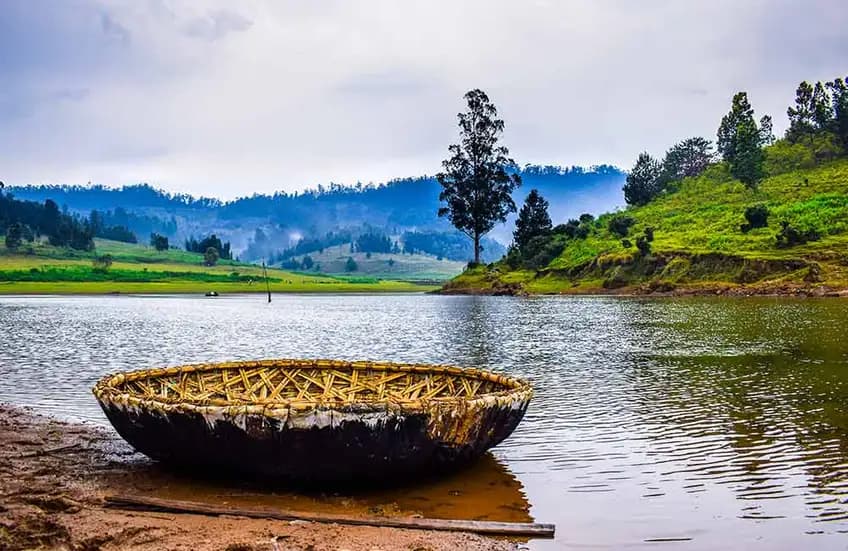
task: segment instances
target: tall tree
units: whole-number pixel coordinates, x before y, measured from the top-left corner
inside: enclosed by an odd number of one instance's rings
[[[679,181],[686,177],[693,177],[702,173],[715,159],[712,142],[701,137],[693,137],[673,145],[666,153],[662,163],[662,177],[663,184],[674,181]]]
[[[820,131],[829,129],[833,116],[833,112],[831,108],[831,99],[827,89],[820,81],[813,86],[805,81],[800,83],[796,91],[795,105],[786,109],[790,124],[786,132],[786,139],[795,144],[805,137],[811,144],[816,133]]]
[[[623,189],[626,202],[631,205],[643,205],[649,202],[662,191],[662,185],[661,178],[662,168],[659,162],[646,152],[644,152],[639,155],[633,169],[628,173]]]
[[[763,165],[765,157],[761,147],[772,139],[771,118],[767,116],[762,117],[759,128],[754,118],[754,111],[749,102],[745,92],[740,92],[734,95],[730,112],[722,118],[717,134],[717,144],[718,150],[722,157],[730,166],[731,174],[749,187],[753,187],[764,175]]]
[[[838,137],[843,147],[848,148],[848,79],[837,78],[826,84],[831,96],[833,119],[831,125],[832,130]]]
[[[523,206],[520,210],[516,222],[516,227],[513,234],[515,245],[521,250],[532,238],[549,233],[552,227],[552,223],[548,211],[549,203],[539,193],[537,189],[532,189],[528,195]]]
[[[730,166],[731,174],[749,188],[753,188],[764,176],[764,164],[765,156],[761,146],[762,136],[754,121],[750,119],[742,122],[738,125],[736,134],[737,148],[734,160]]]
[[[497,145],[504,128],[504,121],[497,118],[497,110],[483,91],[476,89],[465,94],[467,110],[457,115],[460,131],[460,143],[449,146],[450,158],[442,162],[444,170],[435,176],[442,187],[439,199],[447,205],[439,208],[438,215],[447,217],[454,226],[473,240],[475,265],[480,262],[480,239],[499,222],[505,222],[508,214],[516,211],[516,206],[510,194],[521,184],[520,175],[506,171],[515,165],[506,147]]]
[[[829,129],[833,116],[831,105],[831,97],[826,88],[821,82],[817,82],[814,87],[812,101],[812,114],[814,124],[817,130],[825,130]]]
[[[153,232],[155,233],[151,233],[150,240],[150,245],[154,247],[157,251],[161,251],[169,249],[169,241],[167,237],[163,235]]]
[[[739,92],[733,96],[732,102],[731,111],[722,118],[717,134],[717,149],[723,160],[729,163],[734,161],[737,151],[737,129],[740,123],[744,121],[753,120],[754,111],[750,104],[746,92]]]

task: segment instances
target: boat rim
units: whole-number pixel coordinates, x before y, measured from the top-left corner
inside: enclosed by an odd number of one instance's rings
[[[329,410],[360,413],[396,411],[406,413],[446,408],[454,409],[466,407],[473,408],[500,405],[527,404],[533,393],[530,383],[523,379],[480,369],[459,367],[451,365],[372,361],[363,360],[353,361],[339,360],[278,358],[274,359],[246,360],[198,363],[158,368],[141,369],[109,374],[99,380],[91,391],[101,404],[135,407],[150,410],[195,412],[205,414],[255,414],[277,416],[284,411]],[[302,399],[288,398],[239,400],[216,398],[197,400],[144,395],[118,388],[124,382],[170,376],[181,373],[246,368],[298,368],[298,366],[314,369],[330,369],[409,372],[418,373],[438,373],[494,383],[504,389],[470,396],[446,396],[427,398],[401,398],[389,397],[376,400],[326,401],[319,398]]]

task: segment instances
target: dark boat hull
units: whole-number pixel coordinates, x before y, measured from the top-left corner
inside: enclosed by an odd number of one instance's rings
[[[426,474],[451,470],[472,462],[509,435],[522,419],[526,408],[500,408],[487,411],[483,424],[486,428],[463,443],[440,441],[430,433],[428,415],[422,413],[389,417],[377,423],[348,419],[336,425],[293,427],[282,421],[262,415],[248,415],[237,419],[220,418],[210,423],[204,415],[194,412],[134,411],[104,404],[104,411],[118,433],[138,451],[155,460],[179,467],[203,470],[210,473],[235,474],[307,484],[399,481]]]
[[[487,372],[450,367],[313,360],[263,360],[136,371],[105,377],[94,388],[95,396],[117,432],[137,450],[155,460],[175,466],[226,476],[233,475],[285,480],[301,484],[393,482],[456,468],[477,458],[511,434],[522,419],[533,393],[528,383]]]

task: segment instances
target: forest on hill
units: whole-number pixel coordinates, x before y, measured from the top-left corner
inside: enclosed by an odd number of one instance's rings
[[[706,292],[839,294],[848,289],[848,83],[839,77],[829,82],[799,84],[794,102],[787,110],[789,125],[784,137],[775,140],[770,116],[757,118],[745,92],[734,95],[730,111],[720,120],[715,143],[702,137],[689,138],[672,146],[661,160],[642,152],[627,177],[623,190],[628,207],[597,216],[586,213],[563,224],[553,224],[548,213],[550,203],[541,191],[531,191],[521,210],[509,251],[499,262],[471,268],[446,285],[445,292],[524,293],[639,292]]]
[[[8,187],[5,194],[16,199],[42,203],[49,199],[82,225],[89,224],[92,236],[128,242],[147,243],[153,233],[166,237],[172,247],[213,236],[230,244],[233,256],[245,261],[258,261],[264,258],[278,264],[340,244],[340,239],[363,252],[385,252],[379,247],[368,250],[375,243],[389,241],[389,249],[401,254],[423,254],[455,261],[467,262],[473,255],[463,236],[437,215],[440,186],[434,177],[396,179],[382,184],[346,186],[331,184],[302,192],[249,196],[226,202],[216,199],[169,193],[144,184],[113,188],[103,186],[53,185]],[[615,167],[604,165],[590,168],[528,165],[516,171],[528,185],[541,189],[557,203],[552,214],[563,219],[583,211],[601,211],[623,204],[621,188],[625,175]],[[510,222],[494,230],[484,244],[484,259],[492,262],[503,255],[510,240]]]

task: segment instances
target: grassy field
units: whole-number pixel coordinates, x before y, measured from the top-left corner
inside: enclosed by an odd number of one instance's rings
[[[346,274],[345,267],[348,257],[352,257],[357,265],[357,270],[351,273],[358,276],[375,277],[385,279],[397,279],[411,281],[445,281],[457,275],[462,271],[466,264],[462,262],[443,259],[439,259],[434,256],[419,254],[414,255],[373,253],[369,256],[365,253],[350,253],[348,244],[326,248],[322,253],[317,252],[309,253],[314,262],[321,266],[321,273],[338,274]],[[298,256],[297,260],[302,261],[304,256]]]
[[[511,269],[502,262],[463,273],[447,286],[454,290],[483,290],[512,285],[530,293],[590,292],[614,289],[653,288],[661,290],[706,288],[716,285],[762,287],[817,284],[848,289],[848,159],[841,159],[812,168],[795,170],[765,178],[756,189],[749,189],[730,177],[724,165],[714,165],[701,176],[681,181],[678,191],[664,195],[646,205],[600,216],[585,239],[568,239],[562,252],[541,270]],[[626,238],[632,243],[649,227],[655,229],[650,256],[641,255],[634,246],[624,247],[621,237],[610,232],[608,222],[614,216],[630,216],[635,222]],[[802,231],[814,230],[821,236],[818,240],[783,248],[778,248],[776,236],[783,221]],[[768,226],[743,232],[745,208],[760,204],[769,208]]]
[[[213,290],[219,294],[241,292],[266,292],[266,286],[261,267],[224,260],[212,267],[202,266],[201,255],[180,250],[157,251],[151,247],[101,240],[97,240],[95,253],[60,249],[41,243],[22,247],[14,253],[0,246],[0,294],[205,293]],[[268,280],[272,293],[293,292],[406,292],[431,290],[436,287],[407,282],[381,279],[371,276],[330,276],[318,274],[308,274],[268,269]],[[112,255],[113,262],[107,269],[98,269],[93,262],[94,258],[106,254]]]

